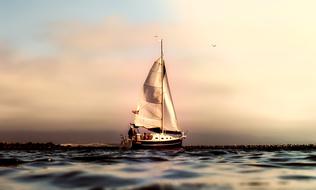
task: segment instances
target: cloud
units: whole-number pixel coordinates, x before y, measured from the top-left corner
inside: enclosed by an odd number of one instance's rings
[[[18,54],[13,54],[5,63],[2,63],[0,74],[0,86],[1,118],[6,119],[10,118],[20,121],[21,125],[16,127],[23,127],[23,121],[28,121],[47,120],[48,123],[54,120],[75,120],[96,119],[106,124],[110,117],[116,117],[110,110],[115,107],[120,108],[119,99],[124,97],[121,91],[125,85],[110,71],[118,69],[114,66],[108,70],[106,64],[100,64],[96,61],[92,61],[88,64],[84,63],[79,59],[70,59],[61,55],[53,58],[37,58],[21,57],[17,59]]]
[[[212,134],[228,132],[246,135],[261,134],[269,136],[277,128],[281,134],[291,129],[291,133],[282,135],[296,139],[298,126],[310,132],[316,132],[311,126],[316,123],[314,115],[316,108],[314,101],[316,91],[313,87],[316,81],[313,71],[315,69],[312,45],[315,40],[307,29],[296,31],[288,30],[301,26],[297,21],[293,24],[286,22],[282,25],[282,19],[275,21],[270,17],[266,18],[262,12],[254,18],[248,18],[254,11],[244,12],[240,9],[231,12],[218,10],[213,13],[208,13],[207,8],[214,4],[204,3],[205,7],[193,12],[192,17],[187,14],[190,6],[174,6],[179,19],[169,23],[131,23],[119,17],[113,17],[96,24],[77,22],[57,22],[50,26],[47,36],[52,46],[58,51],[50,55],[40,56],[28,55],[23,52],[4,46],[0,47],[0,113],[1,129],[13,128],[82,129],[114,129],[120,131],[124,130],[131,119],[130,110],[135,107],[141,86],[153,61],[159,56],[159,43],[155,43],[153,36],[158,35],[163,37],[165,42],[165,55],[171,88],[180,124],[183,129]],[[214,48],[209,45],[215,41],[218,47]],[[221,10],[225,7],[222,3]],[[269,21],[265,26],[264,21]],[[240,17],[234,17],[240,13]]]

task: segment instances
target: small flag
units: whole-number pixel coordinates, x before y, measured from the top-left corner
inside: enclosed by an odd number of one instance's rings
[[[137,114],[139,113],[139,110],[132,110],[132,113]]]

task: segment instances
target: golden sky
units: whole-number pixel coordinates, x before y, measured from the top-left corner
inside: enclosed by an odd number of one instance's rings
[[[316,133],[316,86],[316,50],[314,46],[316,42],[316,17],[314,1],[226,1],[127,1],[126,3],[113,1],[102,2],[96,0],[91,2],[81,1],[74,7],[76,3],[72,1],[65,3],[61,1],[41,3],[35,0],[25,4],[20,1],[4,2],[0,3],[1,28],[3,32],[0,36],[0,130],[91,130],[115,131],[113,133],[125,132],[132,117],[130,110],[135,108],[142,84],[152,63],[159,55],[159,44],[153,36],[158,35],[164,38],[165,57],[172,93],[180,127],[193,135],[187,141],[196,143],[315,143]],[[220,140],[207,139],[219,133]],[[204,134],[203,141],[197,141],[198,134]]]

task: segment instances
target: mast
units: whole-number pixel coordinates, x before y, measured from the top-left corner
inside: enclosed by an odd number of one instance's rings
[[[163,85],[164,71],[164,67],[163,52],[163,39],[160,40],[161,44],[160,43],[161,47],[161,61],[162,75],[161,79],[162,89],[161,95],[162,99],[161,103],[162,107],[162,114],[161,123],[162,129],[162,133],[164,133],[164,125],[163,127],[164,121],[163,123],[164,119],[164,106],[163,87],[164,83]]]

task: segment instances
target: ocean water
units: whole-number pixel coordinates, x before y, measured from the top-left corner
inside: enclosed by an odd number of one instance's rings
[[[316,152],[312,151],[258,151],[195,149],[157,150],[131,150],[127,151],[117,150],[84,149],[79,150],[27,151],[0,151],[0,190],[30,190],[83,189],[97,190],[106,189],[162,189],[166,190],[179,189],[185,189],[189,190],[200,189],[223,190],[260,189],[295,190],[307,189],[316,190]]]

